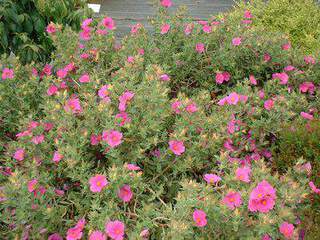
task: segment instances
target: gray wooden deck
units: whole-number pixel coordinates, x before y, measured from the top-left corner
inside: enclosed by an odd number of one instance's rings
[[[117,35],[121,37],[122,36],[130,31],[130,26],[135,24],[135,23],[139,22],[145,25],[147,29],[152,29],[148,24],[148,17],[152,17],[155,13],[156,10],[152,4],[152,0],[97,0],[97,2],[101,2],[102,5],[100,10],[100,14],[107,15],[111,17],[116,21],[117,31]],[[169,9],[174,12],[178,6],[183,5],[187,6],[189,10],[189,14],[196,19],[206,19],[210,16],[218,13],[226,11],[232,7],[234,3],[234,0],[173,0],[173,7]]]

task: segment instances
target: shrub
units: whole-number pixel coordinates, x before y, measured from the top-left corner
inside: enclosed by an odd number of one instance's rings
[[[75,29],[79,29],[80,22],[84,16],[89,16],[90,12],[88,8],[86,8],[85,1],[79,0],[69,0],[55,1],[51,0],[47,1],[39,0],[1,0],[0,3],[1,6],[0,11],[0,56],[4,53],[10,54],[11,52],[20,57],[20,59],[23,63],[48,59],[53,49],[52,43],[45,33],[47,25],[51,22],[69,25]]]
[[[299,0],[295,1],[285,0],[273,0],[269,1],[255,0],[247,3],[241,2],[236,10],[231,15],[241,18],[245,9],[249,9],[255,17],[253,24],[264,29],[276,33],[281,32],[287,34],[293,46],[301,48],[311,54],[318,53],[320,48],[319,42],[320,36],[320,7],[316,0]]]
[[[319,63],[311,56],[304,58],[300,51],[281,48],[288,40],[279,34],[274,36],[224,16],[218,17],[219,23],[212,23],[212,31],[207,33],[207,22],[190,22],[179,12],[173,17],[166,16],[167,10],[161,7],[161,13],[154,22],[156,29],[155,35],[148,34],[141,25],[134,26],[131,34],[118,45],[113,36],[114,23],[111,18],[83,20],[80,34],[74,33],[68,27],[51,35],[56,48],[49,72],[47,67],[40,74],[39,88],[42,93],[41,115],[21,119],[16,141],[11,141],[5,149],[1,180],[1,206],[3,235],[7,237],[40,239],[60,235],[71,239],[106,234],[112,239],[205,239],[209,236],[213,239],[279,239],[287,237],[297,238],[303,229],[301,211],[310,211],[309,185],[308,172],[303,167],[308,159],[298,161],[296,167],[278,173],[271,168],[277,157],[272,155],[271,150],[282,132],[284,122],[307,122],[319,119],[318,104],[318,86]],[[194,24],[192,33],[185,35],[185,24]]]

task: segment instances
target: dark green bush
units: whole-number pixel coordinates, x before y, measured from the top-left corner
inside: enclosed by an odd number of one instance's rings
[[[6,53],[9,54],[12,52],[19,57],[23,63],[30,62],[34,60],[38,61],[47,59],[50,55],[53,49],[52,41],[48,37],[45,30],[47,25],[51,22],[68,25],[72,26],[75,30],[79,28],[81,20],[86,16],[90,16],[91,12],[86,6],[85,0],[0,0],[0,54]]]

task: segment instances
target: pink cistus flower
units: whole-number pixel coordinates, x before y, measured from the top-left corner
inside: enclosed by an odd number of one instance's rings
[[[289,66],[284,67],[284,71],[288,72],[292,71],[296,69],[294,66],[291,65],[287,65]]]
[[[104,233],[100,231],[94,231],[90,234],[89,239],[90,240],[106,240],[106,237]]]
[[[251,84],[253,85],[257,85],[257,81],[255,77],[253,76],[255,75],[250,75],[249,78]]]
[[[244,18],[249,19],[253,18],[252,14],[251,14],[250,10],[245,10],[244,14]]]
[[[170,28],[171,28],[170,24],[165,24],[161,26],[161,32],[159,32],[163,35],[169,32]]]
[[[203,32],[207,33],[211,33],[212,31],[212,26],[205,24],[205,26],[204,24],[202,28]]]
[[[313,192],[317,194],[320,194],[320,189],[316,187],[313,181],[310,181],[309,184],[310,187]]]
[[[63,79],[67,76],[68,72],[66,69],[59,69],[57,72],[57,76],[62,79]]]
[[[114,30],[115,28],[115,24],[114,20],[110,17],[105,17],[102,21],[102,25],[106,28],[110,30]]]
[[[215,80],[217,84],[222,84],[224,82],[228,82],[230,80],[231,76],[228,72],[224,71],[226,72],[220,72],[216,73],[216,75]]]
[[[177,100],[178,101],[174,101],[171,105],[171,109],[177,114],[180,114],[181,112],[182,106],[182,102]]]
[[[234,46],[238,46],[242,43],[242,39],[239,37],[235,38],[233,38],[232,41],[232,45]]]
[[[40,135],[34,136],[31,140],[31,142],[35,144],[36,145],[37,145],[43,142],[44,140],[44,135],[42,134]]]
[[[14,72],[13,70],[8,68],[4,68],[2,72],[2,78],[3,80],[8,79],[13,79],[14,77]]]
[[[13,158],[17,160],[17,161],[21,161],[24,160],[25,154],[25,150],[21,148],[20,148],[16,150],[13,156]]]
[[[78,240],[82,238],[83,232],[82,232],[85,225],[85,221],[83,218],[79,220],[75,227],[68,229],[67,234],[67,235],[66,239],[69,240]]]
[[[63,155],[62,155],[57,151],[55,151],[53,155],[53,162],[57,163],[61,161],[63,159]]]
[[[268,234],[264,234],[261,239],[262,240],[272,240],[272,239]]]
[[[240,98],[240,97],[236,92],[232,92],[227,98],[226,100],[229,105],[235,105],[239,102]]]
[[[209,184],[215,184],[219,182],[220,180],[221,182],[221,177],[217,176],[219,175],[213,174],[205,174],[204,176],[204,180]]]
[[[133,191],[132,193],[131,189],[129,185],[125,185],[121,187],[118,192],[118,197],[124,202],[130,202],[130,200],[131,200],[133,196]]]
[[[264,180],[258,184],[257,187],[254,188],[250,194],[249,202],[248,207],[251,212],[254,212],[258,211],[259,212],[266,213],[273,209],[274,205],[275,205],[276,195],[276,190],[265,180]]]
[[[194,209],[193,215],[193,219],[197,227],[203,227],[207,225],[206,213],[204,211],[196,209],[195,211]]]
[[[264,104],[264,108],[269,111],[274,107],[274,101],[271,99],[269,99],[265,101]]]
[[[285,50],[286,51],[290,49],[291,48],[291,44],[290,43],[286,43],[281,46],[282,50]]]
[[[131,119],[126,112],[120,112],[122,113],[118,113],[115,117],[116,121],[116,124],[120,126],[124,126],[126,123],[130,123],[131,121]]]
[[[195,48],[196,50],[196,52],[201,53],[203,53],[205,50],[205,45],[202,43],[197,43]]]
[[[235,174],[236,172],[236,179],[244,182],[248,183],[250,182],[250,178],[251,170],[250,168],[245,166],[246,167],[238,168],[237,167]]]
[[[135,164],[127,163],[129,164],[125,164],[125,166],[128,170],[133,171],[137,171],[141,170],[141,168]]]
[[[121,221],[115,220],[117,221],[109,221],[105,226],[105,231],[110,238],[114,240],[122,240],[124,238],[125,226]]]
[[[72,98],[68,100],[67,100],[65,105],[64,108],[66,112],[72,112],[74,114],[79,114],[83,112],[82,108],[80,104],[80,100],[77,98]]]
[[[113,148],[121,144],[122,143],[122,139],[123,135],[121,132],[114,130],[110,130],[108,131],[103,131],[102,136],[103,141],[106,141],[111,148]]]
[[[305,56],[304,59],[305,63],[308,64],[314,65],[316,63],[315,59],[311,56]]]
[[[38,180],[37,179],[33,179],[29,181],[28,180],[27,187],[29,192],[31,193],[35,191],[38,183]]]
[[[184,31],[185,35],[190,35],[192,33],[194,26],[194,24],[192,23],[190,23],[186,25]]]
[[[185,147],[183,141],[172,140],[170,141],[169,142],[169,148],[174,154],[179,156],[180,155],[185,152]]]
[[[315,90],[315,85],[311,82],[303,82],[303,83],[299,85],[299,89],[301,93],[305,93],[310,92],[308,93],[313,94]]]
[[[91,28],[87,27],[88,28],[83,29],[79,34],[80,39],[84,41],[89,41],[91,38]]]
[[[280,84],[282,85],[286,85],[288,83],[289,77],[287,74],[288,73],[282,72],[280,73],[276,73],[272,74],[272,79],[278,79],[280,80]]]
[[[131,31],[129,31],[133,34],[137,34],[139,30],[140,29],[144,26],[140,23],[138,23],[132,26],[131,27]]]
[[[52,66],[48,64],[46,64],[43,69],[42,72],[44,75],[49,76],[52,74]]]
[[[54,95],[54,93],[55,95],[57,91],[58,93],[58,87],[54,85],[50,85],[47,91],[47,95],[50,96]]]
[[[313,115],[310,114],[305,112],[301,112],[300,115],[302,117],[305,119],[309,120],[313,120],[314,119]]]
[[[89,179],[90,189],[91,191],[95,193],[97,192],[101,192],[104,187],[108,185],[108,182],[105,176],[103,175],[97,174]]]
[[[50,24],[48,24],[46,28],[46,32],[49,34],[55,34],[57,30],[54,23],[50,22]]]
[[[164,8],[168,8],[172,6],[172,1],[170,0],[161,0],[160,4],[161,2],[161,6],[166,7]]]
[[[57,233],[53,233],[55,234],[51,234],[48,238],[48,240],[64,240],[62,239],[64,238]]]
[[[130,63],[134,63],[135,59],[133,56],[128,56],[127,58],[127,62]]]
[[[185,109],[188,113],[193,113],[198,111],[198,109],[196,103],[192,102],[188,104]]]
[[[124,112],[126,110],[126,106],[129,101],[134,97],[134,93],[130,92],[131,91],[127,91],[123,93],[119,98],[119,104],[118,108],[120,112]]]
[[[265,53],[263,57],[263,58],[265,62],[269,62],[272,58],[270,54],[266,53]]]
[[[84,74],[79,78],[79,82],[83,83],[87,83],[90,82],[90,76],[88,74]]]
[[[99,144],[102,138],[102,137],[103,136],[99,135],[92,134],[90,138],[90,142],[92,146],[93,145],[94,146]]]
[[[223,197],[222,203],[228,207],[229,209],[233,210],[237,207],[239,207],[242,203],[242,201],[240,193],[232,191],[228,193],[227,194],[224,198]]]
[[[170,80],[170,79],[169,75],[165,74],[163,74],[160,76],[160,80],[163,81],[165,81],[166,82]]]
[[[103,99],[109,96],[110,95],[110,91],[109,90],[111,89],[111,85],[107,84],[109,85],[105,85],[101,87],[98,91],[98,96]]]
[[[294,231],[294,225],[290,223],[286,222],[284,222],[280,225],[279,229],[280,233],[282,233],[286,239],[290,239],[293,235]]]

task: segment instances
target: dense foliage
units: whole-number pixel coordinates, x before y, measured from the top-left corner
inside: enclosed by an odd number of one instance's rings
[[[292,47],[286,35],[268,32],[254,26],[256,15],[244,9],[240,20],[228,14],[213,17],[206,21],[194,21],[186,16],[181,8],[174,16],[167,13],[172,1],[162,0],[159,13],[154,22],[155,34],[148,33],[141,24],[133,26],[130,34],[119,43],[114,38],[116,24],[112,18],[86,19],[82,22],[80,34],[51,23],[49,34],[56,49],[51,63],[41,67],[22,66],[13,59],[4,62],[1,68],[3,89],[18,81],[16,105],[10,113],[8,105],[4,105],[2,112],[19,116],[15,126],[10,126],[6,116],[2,117],[16,134],[3,150],[0,183],[1,234],[3,239],[23,238],[38,239],[97,239],[186,239],[295,239],[305,234],[310,239],[317,238],[315,207],[319,205],[320,184],[317,180],[319,145],[318,141],[320,64],[318,56],[305,54],[301,49]],[[6,102],[13,92],[0,95]],[[39,92],[32,95],[28,93],[33,89]],[[19,107],[26,112],[13,112]]]
[[[90,15],[90,12],[86,5],[84,0],[4,0],[0,0],[0,55],[4,53],[10,54],[12,52],[19,57],[24,63],[33,61],[47,60],[53,50],[52,42],[46,34],[46,26],[51,22],[63,24],[72,26],[75,29],[79,29],[79,26],[82,19]]]

